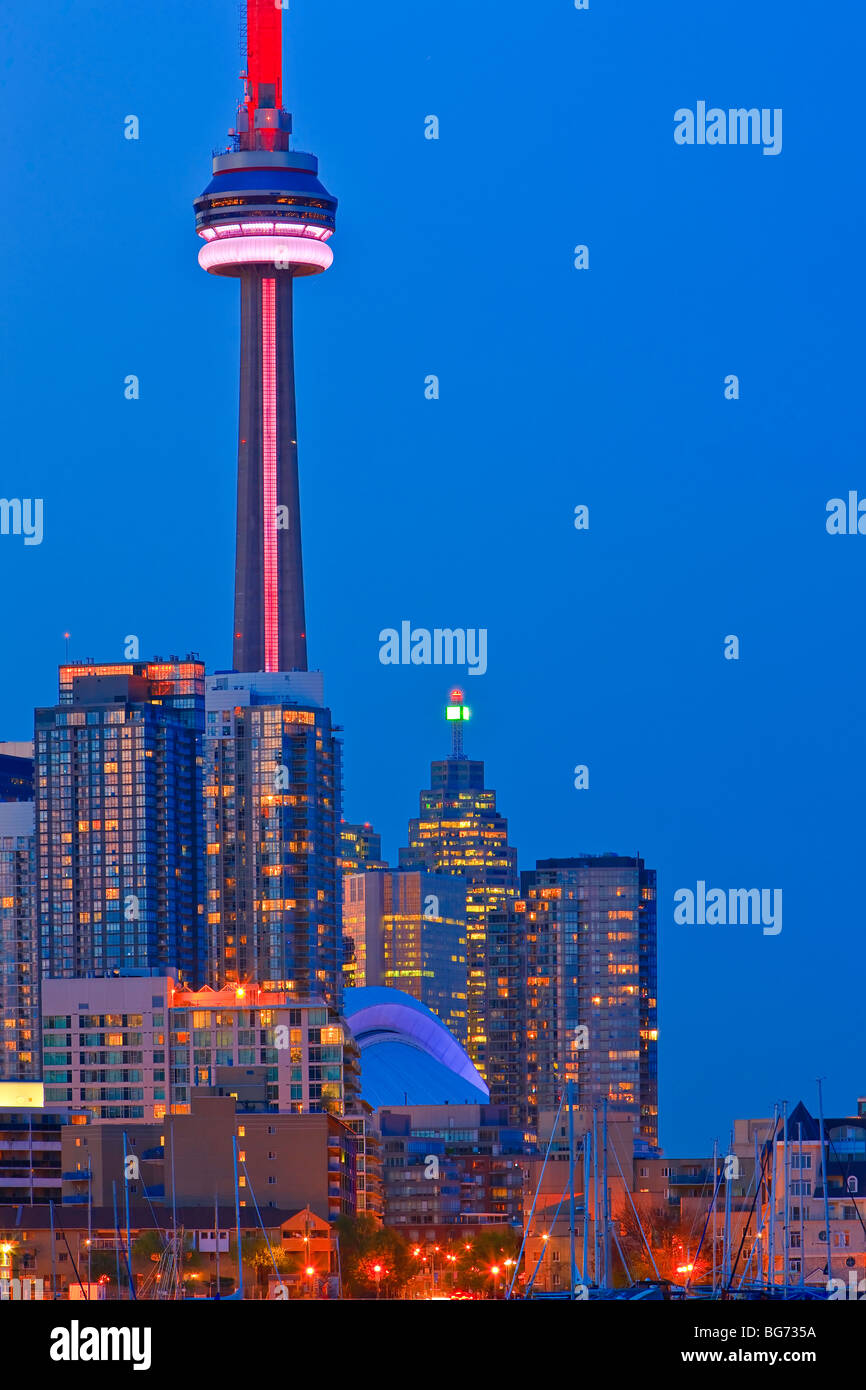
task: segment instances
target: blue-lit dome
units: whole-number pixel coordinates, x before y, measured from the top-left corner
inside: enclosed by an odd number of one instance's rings
[[[390,988],[371,987],[345,990],[344,1014],[361,1051],[362,1098],[375,1108],[391,1105],[487,1104],[490,1091],[465,1051],[438,1018],[424,1005],[402,991]]]

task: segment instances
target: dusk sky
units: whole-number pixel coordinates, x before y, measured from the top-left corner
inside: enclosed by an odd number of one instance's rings
[[[816,1105],[815,1077],[825,1076],[825,1112],[850,1115],[863,1088],[863,594],[866,536],[828,536],[826,503],[857,489],[864,498],[862,101],[863,6],[734,0],[722,5],[600,0],[577,12],[571,0],[443,0],[436,5],[293,0],[286,18],[284,103],[294,114],[295,146],[318,154],[323,182],[339,201],[332,270],[297,285],[295,341],[309,652],[345,738],[345,819],[373,821],[393,862],[434,759],[450,748],[443,705],[457,683],[472,710],[465,751],[484,760],[524,868],[539,858],[609,850],[643,856],[659,873],[660,1143],[672,1156],[705,1155],[738,1116],[771,1114],[775,1099]],[[0,739],[31,738],[33,705],[54,703],[67,629],[70,657],[122,658],[124,637],[138,635],[143,656],[199,651],[212,671],[230,666],[237,440],[238,288],[199,269],[192,202],[209,181],[211,149],[225,142],[241,87],[236,2],[48,0],[5,9],[0,96],[4,150],[3,497],[44,499],[43,544],[0,535],[5,680],[0,687]],[[380,664],[379,631],[411,625],[487,629],[488,672]],[[673,113],[697,105],[783,109],[783,149],[676,145]],[[782,889],[784,927],[675,925],[673,894],[702,880],[710,887]],[[589,766],[589,790],[574,790],[574,765]],[[127,374],[140,377],[140,400],[123,399]],[[126,116],[140,118],[140,140],[124,139]],[[576,245],[589,246],[589,270],[574,269]],[[576,505],[589,506],[589,530],[574,529]],[[740,660],[724,659],[727,635],[739,636]],[[424,399],[428,375],[440,377],[440,400]],[[439,141],[424,139],[427,116],[440,118]],[[725,400],[727,375],[739,376],[740,399]]]

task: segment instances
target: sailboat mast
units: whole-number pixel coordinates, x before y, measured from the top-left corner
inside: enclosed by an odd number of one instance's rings
[[[57,1297],[56,1262],[56,1242],[54,1224],[54,1203],[51,1199],[49,1202],[50,1214],[51,1248],[52,1278],[52,1300],[56,1301]]]
[[[803,1197],[805,1189],[803,1177],[804,1170],[802,1140],[802,1122],[798,1122],[798,1146],[799,1190],[800,1197],[799,1208],[799,1235],[800,1257],[800,1284],[804,1286],[805,1280],[804,1224],[804,1214]]]
[[[776,1284],[775,1255],[775,1222],[777,1195],[778,1190],[777,1183],[778,1155],[777,1150],[777,1136],[779,1113],[778,1102],[774,1106],[772,1145],[773,1143],[771,1190],[771,1200],[769,1218],[768,1258],[768,1283]]]
[[[725,1216],[724,1239],[724,1270],[723,1281],[726,1287],[730,1284],[732,1275],[732,1249],[731,1216],[732,1197],[731,1182],[726,1164],[725,1187]],[[729,1152],[733,1151],[733,1134],[731,1134]]]
[[[88,1251],[88,1301],[92,1295],[92,1222],[93,1198],[92,1156],[88,1153],[88,1239],[87,1243]]]
[[[169,1133],[171,1148],[171,1175],[172,1197],[172,1211],[173,1233],[176,1240],[177,1235],[177,1218],[176,1195],[175,1170],[174,1117],[170,1118]]]
[[[595,1104],[593,1111],[593,1200],[594,1278],[596,1285],[600,1286],[601,1282],[599,1278],[600,1248],[599,1211],[599,1172],[598,1149],[598,1108]]]
[[[788,1104],[786,1099],[783,1104],[784,1199],[785,1203],[784,1224],[784,1287],[783,1297],[787,1300],[788,1292],[788,1275],[790,1267],[790,1234],[789,1227],[790,1205],[789,1197],[790,1189],[790,1161],[788,1137]]]
[[[716,1198],[719,1193],[719,1140],[714,1137],[713,1144],[713,1293],[716,1293],[716,1252],[717,1230],[719,1230],[719,1223],[717,1223],[716,1206]]]
[[[234,1185],[237,1242],[238,1286],[241,1301],[243,1299],[243,1280],[242,1257],[240,1213],[238,1159],[238,1146],[236,1134],[232,1141],[233,1147]]]
[[[575,1299],[576,1287],[575,1216],[575,1168],[574,1133],[573,1079],[568,1079],[567,1086],[568,1121],[569,1145],[569,1232],[570,1254],[570,1290],[571,1298]]]
[[[754,1270],[753,1277],[755,1282],[759,1282],[760,1270],[759,1264],[760,1252],[763,1248],[760,1242],[760,1237],[764,1228],[764,1204],[762,1199],[759,1208],[758,1224],[754,1249]],[[754,1168],[756,1188],[763,1180],[762,1166],[760,1160],[758,1134],[756,1128],[754,1134]]]
[[[603,1255],[604,1261],[604,1282],[603,1287],[607,1290],[610,1267],[610,1238],[608,1168],[608,1100],[606,1095],[603,1099],[603,1189],[604,1241]]]
[[[825,1232],[827,1247],[827,1278],[828,1286],[832,1278],[832,1253],[830,1223],[829,1201],[827,1179],[826,1144],[824,1126],[822,1090],[822,1081],[820,1077],[817,1082],[818,1088],[820,1134],[824,1217],[825,1221]]]
[[[118,1221],[116,1181],[112,1180],[113,1209],[116,1265],[116,1275],[117,1291],[118,1299],[120,1296],[120,1233]]]
[[[589,1280],[588,1265],[589,1199],[590,1165],[590,1134],[588,1129],[583,1138],[583,1167],[584,1171],[583,1190],[583,1211],[584,1215],[583,1228],[583,1277],[587,1284]]]
[[[123,1149],[124,1174],[125,1210],[126,1236],[126,1257],[131,1299],[135,1300],[136,1296],[131,1265],[131,1234],[130,1217],[129,1180],[127,1158],[127,1134],[125,1129],[122,1133]]]

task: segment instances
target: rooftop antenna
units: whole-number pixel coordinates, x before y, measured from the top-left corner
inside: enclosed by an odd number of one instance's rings
[[[452,744],[451,757],[455,759],[464,757],[463,744],[463,725],[470,717],[470,708],[463,703],[464,693],[460,688],[450,690],[449,703],[446,709],[446,719],[451,725]]]

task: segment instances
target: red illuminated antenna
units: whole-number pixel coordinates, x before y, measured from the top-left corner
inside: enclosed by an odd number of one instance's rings
[[[269,129],[262,129],[262,120],[256,121],[256,113],[262,111],[280,111],[282,106],[282,9],[277,7],[273,0],[241,0],[246,6],[246,91],[244,103],[247,113],[249,133],[261,130],[263,148],[273,148],[268,142]]]

